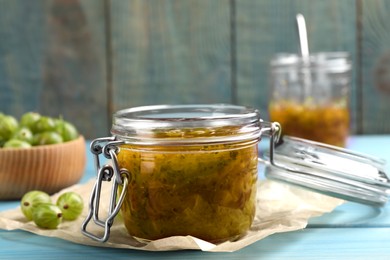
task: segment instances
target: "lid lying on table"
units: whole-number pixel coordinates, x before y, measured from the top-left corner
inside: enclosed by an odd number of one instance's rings
[[[355,202],[372,205],[381,206],[387,202],[390,194],[390,180],[384,171],[385,165],[385,161],[377,158],[365,155],[341,148],[299,138],[284,136],[282,141],[273,149],[273,158],[270,163],[266,168],[265,174],[267,178],[279,180],[292,184],[298,185],[321,193]]]

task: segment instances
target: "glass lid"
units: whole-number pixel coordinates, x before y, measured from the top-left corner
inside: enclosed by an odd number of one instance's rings
[[[282,140],[273,150],[273,158],[270,163],[266,168],[265,174],[268,178],[279,180],[313,190],[322,193],[351,201],[378,206],[384,205],[387,201],[390,194],[390,181],[385,172],[385,161],[377,158],[358,153],[345,149],[299,138],[284,136]]]

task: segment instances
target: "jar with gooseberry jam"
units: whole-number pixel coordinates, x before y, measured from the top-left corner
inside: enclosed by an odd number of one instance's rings
[[[113,114],[112,137],[96,139],[91,145],[92,152],[96,155],[102,153],[108,158],[112,159],[113,165],[101,167],[99,162],[96,166],[98,172],[97,183],[94,189],[88,222],[93,217],[94,221],[108,229],[112,220],[101,222],[98,215],[101,183],[115,177],[118,183],[114,182],[114,191],[110,204],[110,214],[115,215],[121,210],[124,225],[130,235],[140,241],[148,241],[173,236],[185,236],[190,235],[213,243],[235,239],[244,234],[251,226],[255,215],[258,172],[258,144],[264,134],[277,137],[276,133],[280,133],[280,126],[276,123],[270,123],[262,121],[258,110],[248,107],[224,104],[162,105],[138,107],[121,110]],[[85,224],[84,233],[92,238],[103,241],[109,238],[107,232],[100,239],[86,231]],[[103,146],[99,143],[109,143]]]
[[[348,53],[340,52],[325,52],[321,53],[313,53],[309,57],[305,57],[295,54],[278,54],[273,57],[270,63],[270,81],[271,93],[269,105],[269,112],[270,120],[279,122],[283,128],[283,134],[343,147],[345,146],[350,128],[349,93],[351,81],[351,64]]]

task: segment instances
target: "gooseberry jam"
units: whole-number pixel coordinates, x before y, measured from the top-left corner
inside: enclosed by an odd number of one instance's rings
[[[336,102],[320,105],[308,103],[301,103],[290,101],[280,101],[270,103],[269,108],[270,121],[278,121],[283,127],[283,133],[286,135],[298,137],[329,144],[337,146],[344,147],[349,134],[350,124],[350,116],[348,107],[345,102]]]
[[[270,64],[270,89],[269,112],[270,120],[279,122],[283,128],[283,134],[343,147],[345,146],[349,132],[350,126],[349,99],[349,91],[351,83],[351,73],[352,65],[348,53],[340,52],[325,52],[321,53],[313,53],[308,57],[303,57],[296,54],[278,54],[273,57]]]
[[[261,133],[260,119],[257,111],[242,107],[227,105],[193,106],[161,106],[121,111],[115,115],[112,133],[125,142],[121,145],[117,156],[119,167],[127,169],[130,176],[125,198],[121,208],[124,223],[130,235],[143,240],[151,240],[178,235],[189,235],[213,242],[233,239],[245,233],[251,226],[255,213],[258,154],[258,143]]]

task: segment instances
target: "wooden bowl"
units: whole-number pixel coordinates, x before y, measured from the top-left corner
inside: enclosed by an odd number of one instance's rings
[[[27,149],[10,148],[4,149],[0,149],[0,200],[20,199],[25,193],[31,190],[39,190],[44,191],[50,194],[57,192],[62,189],[78,182],[82,176],[84,172],[86,161],[86,147],[84,138],[81,136],[77,139],[71,141],[59,144],[37,146]]]

